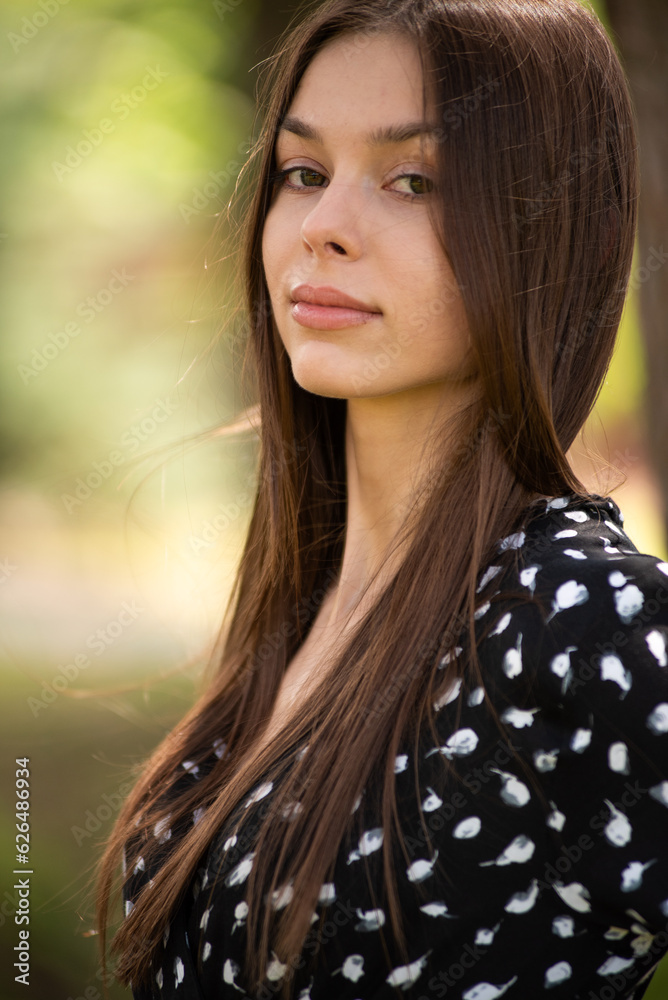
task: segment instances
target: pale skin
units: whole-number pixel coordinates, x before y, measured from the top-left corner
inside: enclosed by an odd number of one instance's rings
[[[437,448],[442,459],[446,439],[440,430],[476,391],[469,336],[461,294],[430,219],[428,201],[436,176],[436,151],[425,121],[421,67],[414,43],[405,37],[380,34],[366,39],[336,38],[314,57],[301,81],[277,139],[276,166],[282,172],[263,232],[263,261],[278,334],[288,354],[296,381],[310,393],[346,399],[346,459],[348,503],[343,559],[338,582],[329,590],[308,636],[289,665],[262,742],[266,744],[286,720],[290,706],[321,678],[324,664],[389,579],[402,552],[394,543]],[[331,291],[353,298],[362,311],[332,304]],[[295,290],[306,287],[306,305]]]

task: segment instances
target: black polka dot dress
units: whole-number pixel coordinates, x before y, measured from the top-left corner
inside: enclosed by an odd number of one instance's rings
[[[393,945],[382,867],[383,828],[365,793],[355,805],[360,823],[342,844],[331,880],[323,884],[302,957],[292,974],[294,1000],[388,1000],[397,996],[412,1000],[562,1000],[640,1000],[661,957],[668,951],[668,563],[638,552],[623,530],[621,513],[611,499],[578,500],[566,497],[544,502],[521,530],[499,542],[499,554],[516,549],[519,565],[511,570],[489,565],[479,582],[481,595],[493,594],[495,577],[506,601],[483,600],[476,617],[483,635],[478,651],[485,688],[458,681],[435,703],[438,742],[425,732],[417,763],[420,787],[416,789],[413,745],[396,756],[394,773],[407,856],[392,844],[409,958],[402,958]],[[215,841],[184,902],[171,921],[149,988],[134,990],[135,1000],[235,1000],[248,995],[244,973],[247,880],[254,863],[253,824],[232,835],[235,815]],[[262,815],[279,779],[260,781],[238,808]],[[287,968],[271,954],[261,1000],[278,994]],[[126,913],[147,876],[140,858],[126,884]],[[268,903],[278,911],[290,902],[292,885],[279,888]],[[199,769],[185,760],[183,780],[197,782]],[[167,846],[172,832],[167,821],[153,832]],[[446,778],[443,757],[453,765]]]

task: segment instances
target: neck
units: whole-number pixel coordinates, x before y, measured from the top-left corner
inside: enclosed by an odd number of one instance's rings
[[[409,540],[398,538],[422,488],[427,486],[430,476],[456,447],[457,437],[449,429],[457,412],[472,398],[471,385],[463,385],[456,398],[444,398],[443,383],[431,383],[412,390],[378,397],[351,398],[347,401],[346,427],[347,515],[343,559],[329,622],[334,624],[356,606],[362,593],[370,586],[367,598],[376,597],[398,567]]]

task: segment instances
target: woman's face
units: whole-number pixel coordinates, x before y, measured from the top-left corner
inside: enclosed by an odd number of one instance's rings
[[[415,44],[405,36],[377,34],[338,37],[321,50],[307,67],[277,138],[275,194],[264,227],[262,248],[265,273],[277,329],[289,356],[296,381],[309,392],[338,398],[371,397],[420,389],[437,382],[446,396],[455,393],[472,373],[467,325],[460,293],[430,220],[429,203],[436,180],[436,144],[424,119],[421,66]]]

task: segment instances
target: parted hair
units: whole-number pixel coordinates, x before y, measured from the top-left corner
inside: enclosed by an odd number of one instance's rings
[[[443,657],[472,632],[478,577],[495,553],[497,541],[514,530],[535,498],[587,493],[565,455],[591,410],[610,361],[629,278],[635,233],[638,178],[635,126],[627,84],[613,46],[595,15],[577,0],[324,0],[298,15],[266,67],[261,105],[263,126],[248,166],[253,185],[246,212],[243,260],[248,331],[245,365],[252,399],[258,408],[259,466],[250,524],[210,677],[196,704],[150,756],[121,811],[101,862],[97,905],[104,955],[110,906],[125,848],[128,876],[139,852],[148,866],[161,850],[161,866],[113,937],[117,977],[126,984],[148,981],[159,957],[163,933],[223,824],[260,778],[274,774],[278,760],[294,754],[294,765],[278,787],[256,831],[254,864],[248,882],[246,979],[249,989],[261,991],[271,950],[292,969],[301,955],[319,893],[353,820],[354,803],[371,777],[379,791],[390,934],[405,947],[390,845],[402,836],[394,790],[394,756],[428,724],[434,733],[433,704],[461,672],[476,678],[475,642],[442,670]],[[309,631],[323,596],[340,570],[346,517],[345,400],[312,395],[297,384],[274,323],[262,264],[261,237],[272,194],[275,138],[306,67],[322,47],[343,35],[354,52],[380,32],[395,32],[415,42],[422,61],[426,112],[436,127],[438,169],[432,221],[463,296],[480,392],[443,439],[443,458],[405,526],[406,547],[400,568],[359,622],[289,726],[258,756],[251,751],[272,709],[284,672]],[[226,749],[198,782],[175,786],[183,760],[203,764],[222,740]],[[206,812],[185,835],[160,846],[152,831],[166,816],[175,831],[198,807]],[[266,903],[272,892],[292,879],[293,898],[278,912]],[[438,314],[439,302],[416,302],[416,332]],[[274,821],[287,802],[302,804],[290,823]],[[310,752],[300,757],[293,749],[307,735]],[[290,973],[281,988],[290,997]]]

